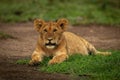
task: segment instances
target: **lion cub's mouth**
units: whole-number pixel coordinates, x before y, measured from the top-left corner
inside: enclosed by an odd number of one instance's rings
[[[52,43],[50,42],[45,44],[46,48],[51,49],[55,48],[56,44],[57,43]]]

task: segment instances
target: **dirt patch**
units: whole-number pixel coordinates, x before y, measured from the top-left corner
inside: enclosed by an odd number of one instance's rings
[[[73,27],[69,30],[71,31],[75,33],[76,33],[84,38],[94,45],[97,49],[110,50],[120,50],[120,27],[116,27],[110,26],[111,27],[107,26],[100,26],[93,25],[89,26],[83,26]]]
[[[59,74],[55,73],[51,74],[49,73],[45,73],[37,71],[37,68],[36,67],[32,67],[27,65],[19,65],[14,63],[14,61],[17,59],[10,58],[4,57],[6,56],[1,56],[0,59],[0,80],[70,80],[71,78],[71,76],[63,74]]]
[[[2,31],[11,35],[17,38],[18,39],[14,39],[0,40],[0,80],[69,80],[74,78],[69,75],[62,74],[52,73],[54,74],[40,72],[36,70],[36,67],[31,67],[27,65],[22,65],[14,64],[17,59],[19,58],[28,57],[30,58],[30,56],[32,53],[35,47],[36,42],[37,38],[37,34],[39,34],[34,30],[33,29],[33,24],[31,23],[21,23],[16,24],[0,24],[0,31]],[[112,49],[116,50],[120,50],[120,28],[118,27],[108,27],[100,26],[90,25],[92,26],[87,26],[71,27],[70,26],[69,31],[73,32],[83,37],[87,40],[94,45],[95,45],[96,48],[105,50]],[[75,80],[80,79],[80,77],[76,77]]]

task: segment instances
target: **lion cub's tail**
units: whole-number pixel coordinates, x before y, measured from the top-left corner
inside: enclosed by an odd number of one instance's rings
[[[94,46],[93,45],[89,43],[88,50],[91,54],[98,55],[96,54],[100,55],[98,54],[103,55],[111,55],[111,52],[103,52],[96,50]]]
[[[97,52],[94,54],[98,55],[96,54],[105,55],[111,55],[111,52],[104,52],[96,51]]]

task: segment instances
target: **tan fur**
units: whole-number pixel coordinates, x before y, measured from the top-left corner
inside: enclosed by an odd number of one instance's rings
[[[32,55],[32,60],[30,61],[30,65],[33,65],[42,61],[45,55],[46,56],[53,56],[53,58],[47,63],[50,64],[60,63],[62,62],[68,58],[68,56],[75,54],[89,55],[91,52],[91,54],[95,54],[96,56],[96,54],[109,55],[112,53],[108,52],[101,52],[96,50],[94,46],[87,41],[81,37],[74,34],[75,33],[68,32],[66,31],[67,27],[68,21],[67,19],[60,19],[56,22],[46,22],[42,20],[38,19],[34,21],[34,26],[35,28],[39,33],[40,34],[37,41],[37,45],[35,50]]]

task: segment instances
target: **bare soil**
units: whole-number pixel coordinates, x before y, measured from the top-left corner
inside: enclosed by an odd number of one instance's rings
[[[9,24],[5,24],[1,23],[0,26],[0,31],[7,33],[13,36],[14,37],[16,37],[16,39],[7,39],[5,40],[1,39],[0,42],[0,80],[70,80],[75,78],[75,80],[79,80],[82,76],[74,77],[70,75],[66,74],[50,73],[48,73],[37,71],[36,67],[32,67],[27,65],[21,65],[15,64],[16,60],[23,58],[30,58],[30,56],[32,53],[35,47],[38,34],[33,28],[33,23],[25,23]],[[104,26],[91,25],[87,26],[79,26],[71,27],[70,26],[69,31],[76,33],[76,34],[81,36],[87,40],[94,45],[97,49],[108,50],[120,50],[120,27],[110,26]]]

